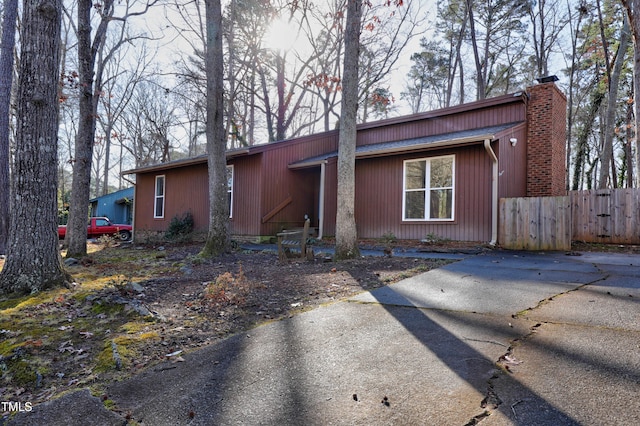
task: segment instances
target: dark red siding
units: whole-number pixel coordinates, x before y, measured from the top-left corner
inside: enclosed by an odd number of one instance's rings
[[[358,132],[358,145],[365,145],[421,137],[427,135],[433,135],[486,127],[508,123],[523,122],[526,118],[526,111],[522,96],[507,95],[498,98],[455,106],[445,109],[405,117],[391,119],[376,123],[370,127],[365,124]],[[382,127],[378,124],[387,122],[391,124]]]
[[[233,165],[234,172],[233,193],[233,206],[230,227],[232,233],[238,235],[261,235],[260,230],[260,222],[262,213],[261,202],[262,192],[259,183],[262,179],[262,154],[255,154],[257,155],[245,156],[232,159],[228,164]]]
[[[445,147],[423,148],[419,151],[356,159],[356,220],[360,238],[378,238],[390,233],[401,239],[421,239],[431,235],[454,240],[487,241],[491,239],[493,161],[482,140],[466,140],[467,144]],[[305,214],[311,217],[312,227],[320,227],[321,169],[325,169],[323,236],[335,235],[338,131],[331,132],[252,147],[244,151],[231,153],[228,163],[234,167],[233,213],[231,220],[231,233],[242,236],[273,236],[282,229],[303,226]],[[406,140],[464,130],[481,129],[491,126],[513,124],[495,136],[489,145],[498,158],[498,197],[526,196],[533,177],[545,172],[527,163],[536,151],[528,140],[533,134],[542,136],[533,144],[563,142],[543,140],[549,133],[539,132],[526,122],[538,119],[527,111],[528,103],[550,105],[554,133],[558,133],[563,98],[555,91],[538,89],[530,102],[524,94],[509,95],[436,111],[358,125],[358,146]],[[165,231],[172,217],[191,211],[198,230],[205,231],[208,223],[208,201],[206,157],[134,171],[137,175],[135,217],[136,230]],[[403,179],[403,160],[455,154],[455,204],[453,221],[402,221]],[[165,219],[153,219],[153,200],[156,175],[166,175]],[[552,155],[554,159],[553,170],[559,167],[559,152],[553,147]],[[307,161],[306,168],[290,167],[301,161]],[[544,95],[550,93],[553,99],[545,100]],[[509,139],[518,140],[513,146]]]
[[[527,185],[526,174],[527,140],[526,135],[526,125],[523,123],[498,136],[498,141],[492,144],[492,146],[499,160],[498,170],[499,174],[499,197],[522,197],[526,195],[526,189]],[[516,139],[515,146],[509,140]]]
[[[260,235],[273,235],[283,229],[303,226],[305,214],[309,215],[316,228],[318,219],[317,211],[319,183],[319,170],[315,173],[310,171],[294,170],[289,168],[290,164],[337,150],[337,132],[331,132],[313,137],[306,137],[290,141],[275,143],[258,148],[262,156],[260,180],[254,181],[254,185],[260,189],[262,193],[261,206]]]
[[[363,238],[379,238],[390,233],[401,239],[421,239],[430,234],[455,240],[474,241],[489,241],[491,234],[491,162],[482,145],[474,145],[461,149],[453,149],[421,152],[410,155],[403,155],[356,160],[356,219],[359,236]],[[404,160],[439,156],[455,154],[455,221],[437,221],[403,222],[402,217],[403,166]],[[324,236],[332,236],[335,232],[336,190],[337,175],[336,162],[327,165],[327,174]]]
[[[172,169],[150,173],[138,174],[136,184],[135,217],[134,223],[136,231],[166,231],[172,218],[176,216],[181,216],[187,212],[192,213],[196,230],[208,230],[208,191],[207,170],[206,163],[180,168]],[[154,218],[155,180],[158,175],[165,175],[165,205],[163,218]]]

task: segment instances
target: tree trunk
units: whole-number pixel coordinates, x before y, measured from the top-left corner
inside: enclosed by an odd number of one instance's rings
[[[9,165],[10,123],[11,90],[13,79],[13,51],[15,44],[15,33],[18,5],[18,0],[5,0],[4,6],[0,47],[0,255],[6,254],[9,229],[9,207],[10,169]]]
[[[625,167],[627,175],[626,182],[626,188],[632,188],[634,184],[633,158],[632,149],[632,142],[634,134],[632,130],[633,112],[633,108],[631,105],[627,105],[626,130],[626,139],[624,145],[624,151]],[[620,186],[623,187],[622,183]],[[633,93],[630,95],[633,96]]]
[[[345,36],[345,46],[344,67],[342,83],[341,115],[340,122],[338,158],[336,236],[335,258],[338,260],[358,257],[359,254],[355,216],[355,155],[357,136],[356,125],[358,102],[359,44],[362,10],[362,0],[348,0]]]
[[[96,118],[93,111],[94,95],[94,60],[91,47],[91,14],[92,2],[85,0],[78,0],[78,46],[79,76],[79,107],[78,130],[76,135],[72,185],[68,224],[65,242],[68,257],[81,257],[87,254],[87,224],[91,174],[91,166],[96,125]]]
[[[613,68],[610,74],[609,87],[606,116],[604,138],[604,144],[600,159],[601,164],[598,182],[598,188],[601,189],[609,186],[615,187],[616,174],[611,173],[613,164],[613,143],[617,105],[618,89],[621,71],[624,64],[626,55],[629,38],[629,28],[628,21],[625,17],[623,27],[620,34],[620,40]]]
[[[640,137],[637,136],[640,134],[640,103],[638,99],[640,95],[640,7],[640,0],[621,0],[626,11],[634,45],[634,77],[633,81],[635,124],[636,138],[636,164],[637,170],[636,175],[636,187],[640,188]]]
[[[466,0],[468,16],[469,27],[472,44],[476,74],[476,100],[481,100],[485,98],[485,83],[482,62],[480,58],[477,43],[477,39],[475,29],[475,21],[473,11],[473,2],[470,0]],[[485,56],[484,61],[488,60]]]
[[[593,83],[587,118],[584,120],[585,124],[578,134],[576,144],[576,152],[573,181],[571,189],[575,191],[581,189],[581,180],[587,160],[588,139],[591,132],[600,107],[604,99],[605,95],[604,91],[600,89],[599,81],[597,77]]]
[[[87,254],[87,224],[89,209],[91,170],[97,119],[97,102],[102,83],[100,76],[94,77],[97,53],[104,47],[108,23],[113,12],[113,0],[106,0],[102,5],[102,18],[97,28],[94,40],[91,39],[91,11],[94,4],[88,0],[78,0],[78,33],[79,91],[79,108],[78,129],[75,142],[75,153],[69,217],[65,242],[67,249],[67,257],[81,257]]]
[[[226,166],[226,139],[224,130],[223,113],[224,102],[223,95],[223,60],[221,0],[205,0],[207,24],[206,68],[207,90],[206,108],[207,112],[206,134],[207,140],[209,187],[209,229],[206,243],[200,256],[208,257],[221,255],[228,249],[230,241],[229,226],[228,185]]]
[[[60,42],[61,0],[49,0],[45,2],[25,1],[23,11],[18,93],[16,147],[11,190],[11,205],[10,234],[7,259],[0,277],[0,293],[29,294],[65,284],[70,278],[63,269],[58,247],[57,227],[57,158],[59,50]]]
[[[109,194],[109,187],[108,180],[110,168],[111,135],[112,129],[112,123],[111,120],[105,129],[104,141],[105,145],[105,153],[102,190],[101,192],[96,193],[96,196],[105,195]]]

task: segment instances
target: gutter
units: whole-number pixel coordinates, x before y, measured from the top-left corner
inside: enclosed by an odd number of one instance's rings
[[[491,140],[486,138],[484,141],[484,147],[491,158],[492,162],[492,193],[491,216],[491,240],[489,244],[492,246],[496,246],[497,240],[498,214],[498,159],[490,144]]]
[[[356,158],[364,158],[397,154],[401,154],[414,151],[432,150],[433,149],[449,147],[457,147],[469,144],[474,144],[484,139],[494,139],[496,135],[487,133],[483,134],[451,139],[446,139],[441,141],[421,143],[412,145],[381,148],[376,149],[376,144],[357,147],[356,152]]]

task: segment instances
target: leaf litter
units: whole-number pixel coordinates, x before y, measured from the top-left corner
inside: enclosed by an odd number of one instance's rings
[[[163,247],[162,256],[158,256],[158,247],[123,244],[112,246],[90,244],[89,259],[67,269],[77,283],[72,289],[58,289],[19,299],[0,299],[0,373],[0,398],[7,401],[18,396],[37,405],[71,389],[89,387],[95,395],[102,395],[107,384],[138,373],[146,368],[166,363],[185,362],[185,354],[237,332],[245,331],[258,324],[283,318],[444,265],[447,261],[391,257],[371,257],[335,263],[321,253],[313,260],[291,260],[279,262],[275,253],[236,251],[210,261],[197,258],[201,244],[183,244]]]

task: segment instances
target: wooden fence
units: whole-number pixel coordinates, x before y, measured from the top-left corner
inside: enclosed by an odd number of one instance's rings
[[[614,244],[640,244],[640,189],[609,189],[605,190],[571,191],[569,195],[571,200],[573,223],[572,240],[578,241]]]
[[[498,239],[501,246],[508,249],[523,250],[571,250],[571,210],[570,197],[538,197],[506,198],[500,199],[499,208],[499,219]]]
[[[640,189],[608,189],[606,190],[572,191],[566,197],[538,197],[506,198],[500,199],[498,239],[501,246],[510,249],[539,250],[570,250],[572,240],[593,243],[622,244],[640,244]]]

